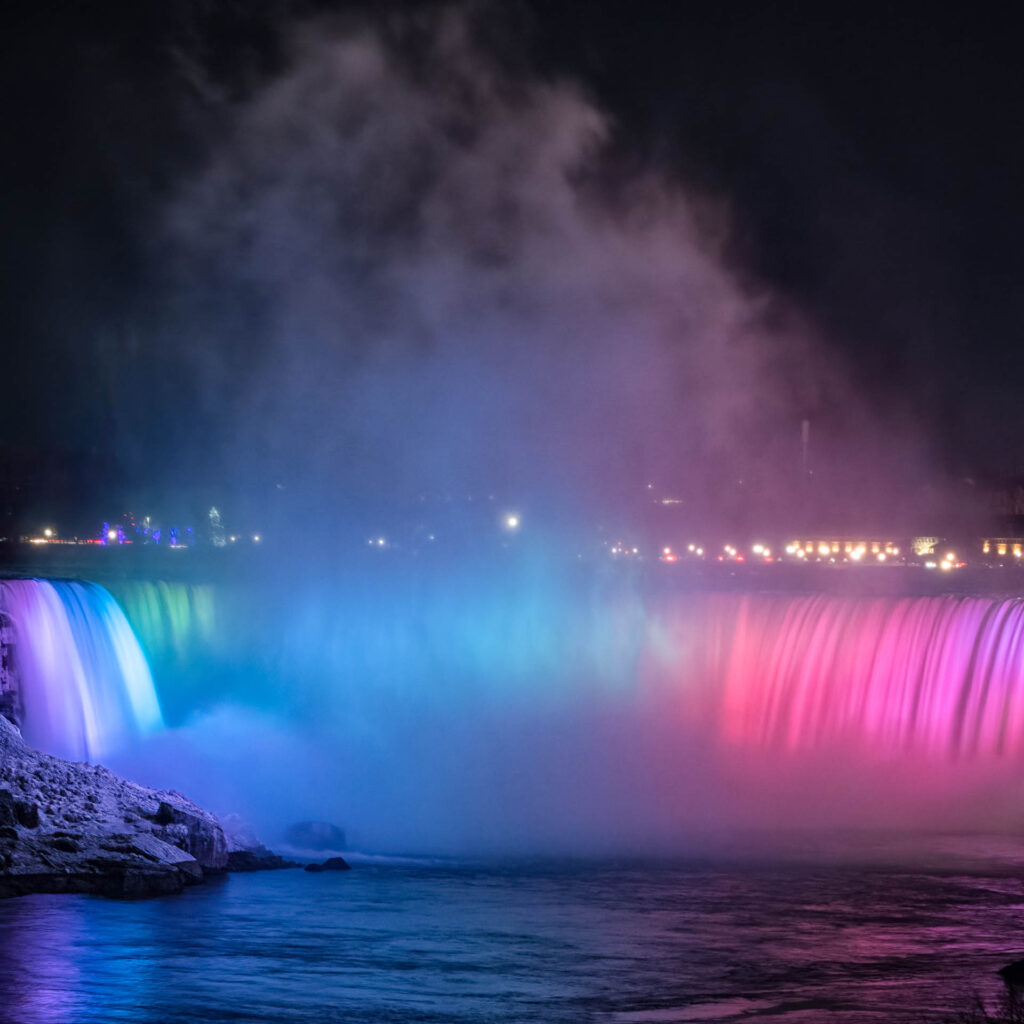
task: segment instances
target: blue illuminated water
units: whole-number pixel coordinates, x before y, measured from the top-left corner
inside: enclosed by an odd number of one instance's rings
[[[1017,865],[959,861],[915,868],[912,859],[893,866],[563,864],[486,866],[450,863],[358,864],[350,873],[312,875],[299,871],[230,876],[169,899],[116,903],[89,897],[34,896],[0,903],[0,1020],[20,1024],[112,1024],[116,1022],[417,1022],[421,1024],[639,1024],[706,1020],[913,1024],[950,1020],[976,990],[989,995],[999,988],[993,971],[1020,953],[1024,928],[1024,882]]]

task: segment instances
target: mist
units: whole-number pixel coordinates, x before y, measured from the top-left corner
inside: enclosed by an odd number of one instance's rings
[[[409,570],[342,572],[330,583],[297,578],[278,586],[123,583],[117,594],[150,657],[167,727],[111,760],[111,767],[148,784],[176,788],[221,814],[240,814],[272,845],[294,821],[327,819],[344,827],[355,850],[399,854],[494,855],[760,855],[790,837],[846,829],[901,832],[1008,831],[1020,826],[1019,742],[1011,723],[1024,717],[1024,702],[1012,694],[1019,660],[1013,629],[984,614],[986,601],[689,593],[581,572],[570,578],[556,566],[540,571],[518,565],[501,574],[465,570],[447,575]],[[930,628],[907,625],[939,618],[945,622],[943,644],[929,643]],[[997,616],[1017,621],[1019,607],[1002,600]],[[978,643],[991,652],[985,659],[970,658]]]
[[[373,529],[373,516],[401,505],[490,497],[522,506],[561,534],[589,517],[621,520],[647,486],[678,499],[692,524],[732,522],[749,529],[753,506],[760,521],[789,526],[795,519],[891,517],[939,497],[925,446],[903,412],[875,407],[855,393],[842,360],[793,301],[758,284],[726,259],[736,230],[727,196],[695,191],[653,164],[622,161],[615,123],[577,83],[531,72],[525,42],[501,37],[503,60],[485,40],[489,6],[454,6],[386,16],[298,22],[287,28],[284,67],[240,99],[220,105],[221,132],[201,170],[182,181],[151,244],[165,280],[164,331],[189,368],[196,408],[190,419],[210,434],[195,439],[224,506],[249,516],[254,508],[281,535],[301,516],[304,534]],[[812,421],[814,486],[806,485],[799,432],[804,419]]]
[[[577,82],[532,72],[525,43],[480,32],[490,7],[456,5],[413,13],[289,24],[280,68],[234,98],[210,95],[222,129],[199,170],[180,181],[150,243],[163,274],[162,331],[189,370],[190,422],[221,509],[258,525],[269,550],[248,601],[213,590],[222,614],[185,627],[196,606],[168,615],[186,631],[169,647],[145,632],[171,728],[122,766],[149,782],[181,788],[223,813],[241,812],[272,840],[292,818],[336,819],[366,849],[448,852],[609,852],[696,849],[742,827],[952,822],[949,813],[919,794],[915,762],[898,769],[881,807],[864,779],[887,771],[859,753],[822,776],[812,751],[766,769],[759,751],[724,748],[702,679],[693,691],[645,692],[643,601],[629,581],[573,576],[573,559],[592,557],[599,538],[636,524],[653,498],[673,497],[689,531],[753,531],[850,522],[894,524],[945,496],[917,430],[900,409],[877,407],[850,384],[857,378],[808,316],[730,261],[737,226],[727,196],[694,189],[654,164],[623,162],[615,122]],[[800,447],[803,421],[812,422],[811,465]],[[522,527],[503,536],[499,523],[513,509]]]

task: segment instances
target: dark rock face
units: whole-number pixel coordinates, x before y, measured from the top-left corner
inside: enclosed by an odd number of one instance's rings
[[[39,821],[38,807],[28,801],[15,799],[9,789],[0,789],[0,825],[13,826],[21,826],[32,829],[38,827]]]
[[[344,850],[346,846],[346,836],[344,830],[335,825],[325,822],[305,821],[294,824],[288,828],[285,834],[285,841],[291,846],[308,850]]]
[[[138,897],[174,893],[203,879],[204,872],[222,872],[228,865],[228,845],[217,819],[174,791],[157,791],[122,780],[101,766],[67,762],[28,748],[14,725],[0,716],[0,898],[34,892],[87,892],[119,897]]]
[[[1005,966],[998,971],[1009,988],[1017,990],[1024,988],[1024,959],[1019,959]]]
[[[229,851],[227,866],[228,872],[246,872],[295,868],[301,867],[299,863],[282,857],[262,846],[257,849]]]
[[[350,870],[350,865],[341,857],[332,857],[319,864],[306,864],[304,871],[316,873],[327,871],[345,871]]]

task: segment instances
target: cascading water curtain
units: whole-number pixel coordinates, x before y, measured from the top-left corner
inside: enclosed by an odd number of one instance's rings
[[[27,741],[41,750],[71,759],[96,760],[136,738],[162,728],[162,717],[150,671],[143,651],[120,607],[103,587],[87,582],[25,579],[0,581],[0,609],[6,614],[14,638],[12,663],[23,716],[22,729]]]

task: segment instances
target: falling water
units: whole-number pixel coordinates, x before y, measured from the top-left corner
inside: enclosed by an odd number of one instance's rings
[[[224,665],[234,655],[281,681],[303,676],[346,691],[400,686],[411,700],[417,687],[436,693],[444,687],[456,703],[469,689],[512,700],[512,692],[580,702],[614,691],[622,701],[659,707],[714,734],[720,744],[787,751],[827,748],[837,743],[890,752],[915,752],[943,758],[996,757],[1024,754],[1024,600],[949,596],[891,598],[812,595],[644,592],[637,590],[577,593],[570,587],[459,594],[445,588],[411,600],[390,592],[377,600],[339,588],[329,595],[292,592],[287,604],[224,587],[135,583],[125,588],[121,599],[149,652],[164,661],[173,653],[177,667],[189,662],[189,651]],[[256,699],[274,700],[251,674],[244,685]]]
[[[698,841],[702,829],[781,826],[1015,827],[1024,749],[1024,599],[955,596],[893,597],[688,591],[635,579],[551,573],[418,575],[403,565],[402,572],[209,583],[120,581],[114,590],[153,668],[168,729],[111,765],[150,783],[180,788],[210,805],[238,810],[268,832],[303,817],[339,821],[377,849],[523,849],[664,848]],[[4,584],[2,609],[17,630],[27,733],[40,747],[93,755],[158,726],[161,716],[134,636],[106,591],[91,585],[21,581]]]
[[[151,733],[162,725],[161,713],[147,662],[135,636],[118,604],[102,586],[85,582],[21,579],[0,581],[0,606],[13,637],[12,676],[21,710],[23,732],[29,743],[47,752],[74,759],[93,760],[114,751],[141,734]]]

